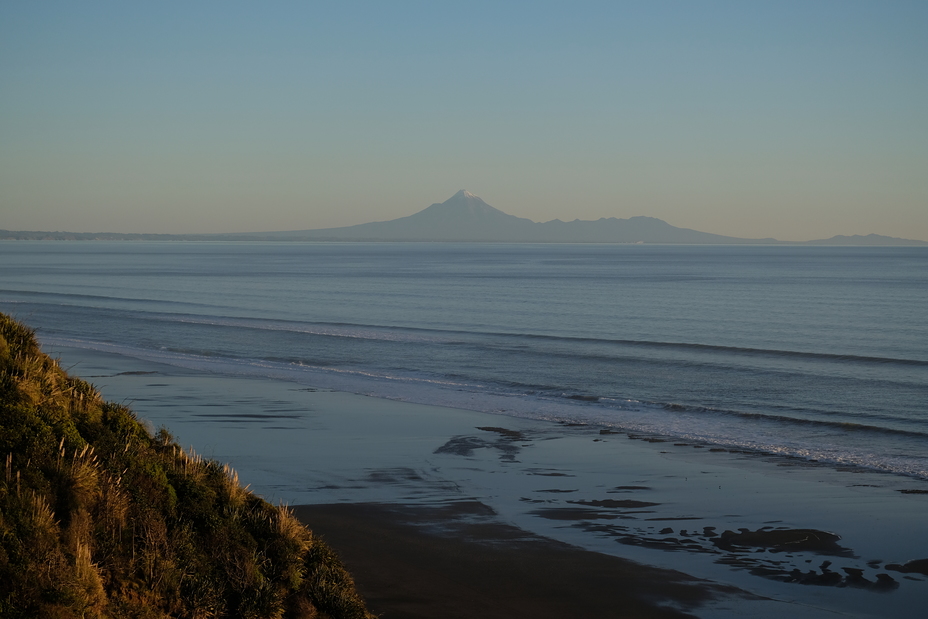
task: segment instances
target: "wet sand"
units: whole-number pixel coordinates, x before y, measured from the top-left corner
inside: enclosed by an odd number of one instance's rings
[[[244,483],[271,501],[308,506],[298,513],[341,553],[376,609],[386,617],[451,616],[461,608],[475,609],[459,616],[488,616],[493,607],[510,616],[523,605],[539,617],[549,607],[559,616],[695,616],[718,619],[733,617],[923,617],[928,603],[928,581],[923,563],[928,557],[928,485],[923,481],[790,459],[769,457],[606,430],[392,401],[324,390],[285,381],[211,374],[103,352],[57,348],[63,366],[96,384],[107,398],[128,404],[154,428],[164,425],[199,454],[233,464]],[[588,610],[564,613],[565,606]],[[539,591],[551,601],[538,603]]]
[[[339,553],[373,612],[384,619],[481,618],[490,619],[561,619],[565,617],[608,617],[683,618],[708,600],[724,596],[754,597],[735,589],[700,580],[676,571],[654,568],[620,558],[589,551],[548,539],[495,520],[493,510],[478,502],[463,501],[436,507],[388,504],[335,504],[294,507],[295,514]]]

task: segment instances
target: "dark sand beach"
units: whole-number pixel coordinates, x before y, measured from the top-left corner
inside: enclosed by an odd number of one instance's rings
[[[60,347],[47,350],[67,368],[97,385],[107,398],[126,403],[155,428],[164,425],[199,454],[233,464],[244,483],[268,499],[295,505],[298,516],[340,553],[374,611],[385,617],[747,617],[923,617],[928,603],[928,578],[920,561],[928,558],[928,487],[923,480],[739,452],[579,426],[393,401],[325,390],[286,381],[214,374],[103,352]]]
[[[687,612],[718,596],[755,597],[734,588],[702,581],[676,571],[645,566],[636,562],[586,550],[534,534],[495,520],[493,510],[478,502],[458,502],[432,507],[385,504],[338,504],[298,506],[293,509],[299,518],[339,552],[371,610],[385,619],[467,618],[510,619],[581,617],[639,617],[672,618],[694,616]]]

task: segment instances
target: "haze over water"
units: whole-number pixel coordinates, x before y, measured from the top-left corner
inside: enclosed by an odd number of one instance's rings
[[[677,246],[444,244],[104,243],[0,243],[0,308],[36,327],[43,342],[109,351],[225,374],[280,377],[313,386],[516,416],[598,424],[611,428],[928,478],[928,251],[922,248],[838,248]]]

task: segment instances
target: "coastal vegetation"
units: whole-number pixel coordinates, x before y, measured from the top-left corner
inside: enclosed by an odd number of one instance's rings
[[[231,467],[181,449],[166,428],[152,433],[126,406],[105,401],[92,385],[63,371],[55,360],[41,352],[32,329],[0,313],[0,602],[0,617],[135,617],[141,619],[168,617],[217,617],[366,619],[372,617],[336,555],[284,507],[274,506],[242,487]]]

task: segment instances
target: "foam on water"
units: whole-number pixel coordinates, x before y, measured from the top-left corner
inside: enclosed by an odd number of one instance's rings
[[[926,477],[928,441],[928,251],[917,248],[822,248],[351,244],[197,244],[20,243],[0,245],[0,308],[35,326],[43,342],[106,350],[189,368],[234,375],[283,378],[312,386],[529,418],[593,424],[634,433]]]
[[[851,466],[928,479],[928,433],[893,430],[876,426],[801,420],[779,415],[748,414],[703,408],[693,409],[681,405],[602,397],[581,396],[571,393],[539,393],[468,381],[410,373],[402,374],[373,369],[332,368],[280,361],[186,354],[165,350],[144,349],[102,342],[53,337],[43,339],[44,344],[109,352],[188,369],[231,375],[288,380],[311,386],[414,403],[450,407],[545,421],[590,424],[633,434],[792,458],[843,466]]]
[[[147,410],[208,450],[218,443],[272,493],[285,488],[291,498],[312,502],[331,490],[339,501],[433,496],[427,488],[447,487],[484,501],[506,520],[561,541],[608,553],[632,531],[638,540],[674,542],[675,552],[623,545],[621,554],[728,583],[748,574],[714,562],[713,555],[683,551],[697,538],[684,533],[698,523],[662,521],[704,516],[700,526],[729,530],[790,526],[836,532],[861,556],[833,567],[865,570],[869,580],[889,562],[920,558],[924,496],[908,496],[928,475],[928,248],[674,247],[383,244],[61,243],[0,243],[0,308],[33,326],[48,351],[68,346],[67,359],[89,358],[100,375],[140,369],[146,376],[84,376]],[[660,513],[571,526],[569,521],[538,518],[538,505],[578,508],[552,495],[553,480],[533,474],[556,465],[563,474],[556,488],[591,505],[618,483],[644,487]],[[432,451],[449,437],[487,434],[473,426],[519,427],[535,437],[511,467],[492,446],[467,461]],[[925,585],[894,574],[901,586],[891,597],[850,586],[830,592],[853,615],[904,610],[916,617]],[[326,389],[558,423],[498,419],[498,425],[446,410],[367,402],[339,393],[304,393]],[[371,466],[429,466],[439,461],[440,475],[424,472],[415,489],[371,480]],[[749,554],[784,574],[828,564],[809,554]],[[773,589],[750,589],[767,596],[806,600],[819,609],[826,590],[777,582]],[[81,347],[170,365],[163,379],[146,375],[159,367],[79,352]],[[282,412],[302,415],[301,423],[238,423],[216,413],[263,420]],[[426,435],[431,421],[446,428],[415,447],[422,453],[409,461],[404,437]],[[735,455],[627,440],[621,435],[736,451]],[[347,443],[331,440],[339,424],[345,437],[367,432],[373,440]],[[398,457],[366,459],[370,451],[386,448]],[[315,389],[287,389],[270,379],[283,379]],[[332,455],[352,464],[331,467]]]

